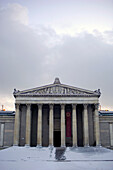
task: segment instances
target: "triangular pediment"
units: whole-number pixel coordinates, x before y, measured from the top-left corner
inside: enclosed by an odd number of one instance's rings
[[[98,90],[96,91],[92,91],[79,88],[66,85],[59,83],[54,84],[56,83],[45,86],[35,88],[27,90],[21,91],[16,91],[15,89],[14,94],[14,96],[100,96],[100,92]]]

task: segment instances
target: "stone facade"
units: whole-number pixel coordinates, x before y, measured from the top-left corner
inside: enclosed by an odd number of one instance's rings
[[[14,94],[16,106],[15,126],[14,135],[14,145],[25,146],[23,145],[30,146],[89,146],[100,145],[99,121],[98,114],[98,106],[100,94],[100,90],[93,91],[87,90],[82,89],[66,85],[60,83],[60,79],[56,78],[53,84],[45,86],[27,90],[21,91],[14,90]]]
[[[0,147],[6,147],[14,145],[13,144],[14,131],[14,127],[15,115],[0,115]]]
[[[36,147],[45,146],[63,146],[61,147],[68,146],[98,146],[101,144],[104,146],[113,146],[113,116],[109,117],[98,116],[98,107],[100,94],[100,90],[92,91],[78,88],[62,84],[60,82],[58,78],[56,78],[54,83],[49,85],[44,86],[32,89],[21,91],[14,90],[15,104],[16,112],[15,117],[10,116],[0,117],[0,146],[9,146],[13,145],[20,146],[38,146]],[[12,135],[14,130],[14,136]],[[15,127],[14,124],[14,119],[15,121]]]
[[[100,127],[100,134],[102,146],[104,146],[109,147],[109,146],[113,147],[113,116],[101,116],[99,117]]]

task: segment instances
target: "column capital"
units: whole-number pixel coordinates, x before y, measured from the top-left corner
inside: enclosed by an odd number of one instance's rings
[[[88,104],[83,104],[85,110],[86,109],[87,109]]]
[[[15,103],[15,108],[18,109],[19,109],[20,105],[19,103]]]
[[[96,110],[98,110],[99,104],[100,103],[95,103],[94,105]]]
[[[53,109],[54,104],[49,104],[50,109]]]
[[[75,109],[76,109],[77,104],[72,104],[72,108]]]
[[[63,109],[65,109],[65,104],[61,104],[61,109],[65,110]]]
[[[27,107],[30,107],[32,105],[30,104],[26,104]]]
[[[32,111],[31,110],[31,104],[26,104],[27,111],[28,110]]]
[[[31,103],[26,103],[26,105],[31,105]]]
[[[39,109],[42,109],[42,104],[37,104]]]

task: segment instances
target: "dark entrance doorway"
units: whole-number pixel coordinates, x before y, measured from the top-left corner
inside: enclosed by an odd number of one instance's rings
[[[61,145],[61,109],[60,105],[54,105],[54,146],[56,147],[60,147]]]
[[[54,146],[56,147],[60,147],[61,145],[61,131],[54,131]]]

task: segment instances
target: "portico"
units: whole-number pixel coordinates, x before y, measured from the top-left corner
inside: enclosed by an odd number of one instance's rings
[[[57,77],[53,84],[48,85],[28,90],[20,91],[15,90],[14,92],[16,108],[15,122],[14,139],[14,145],[25,146],[23,145],[30,146],[63,146],[61,147],[68,146],[92,146],[100,144],[99,121],[98,114],[98,106],[100,94],[100,90],[92,91],[86,90],[66,85],[60,83],[59,79]]]

